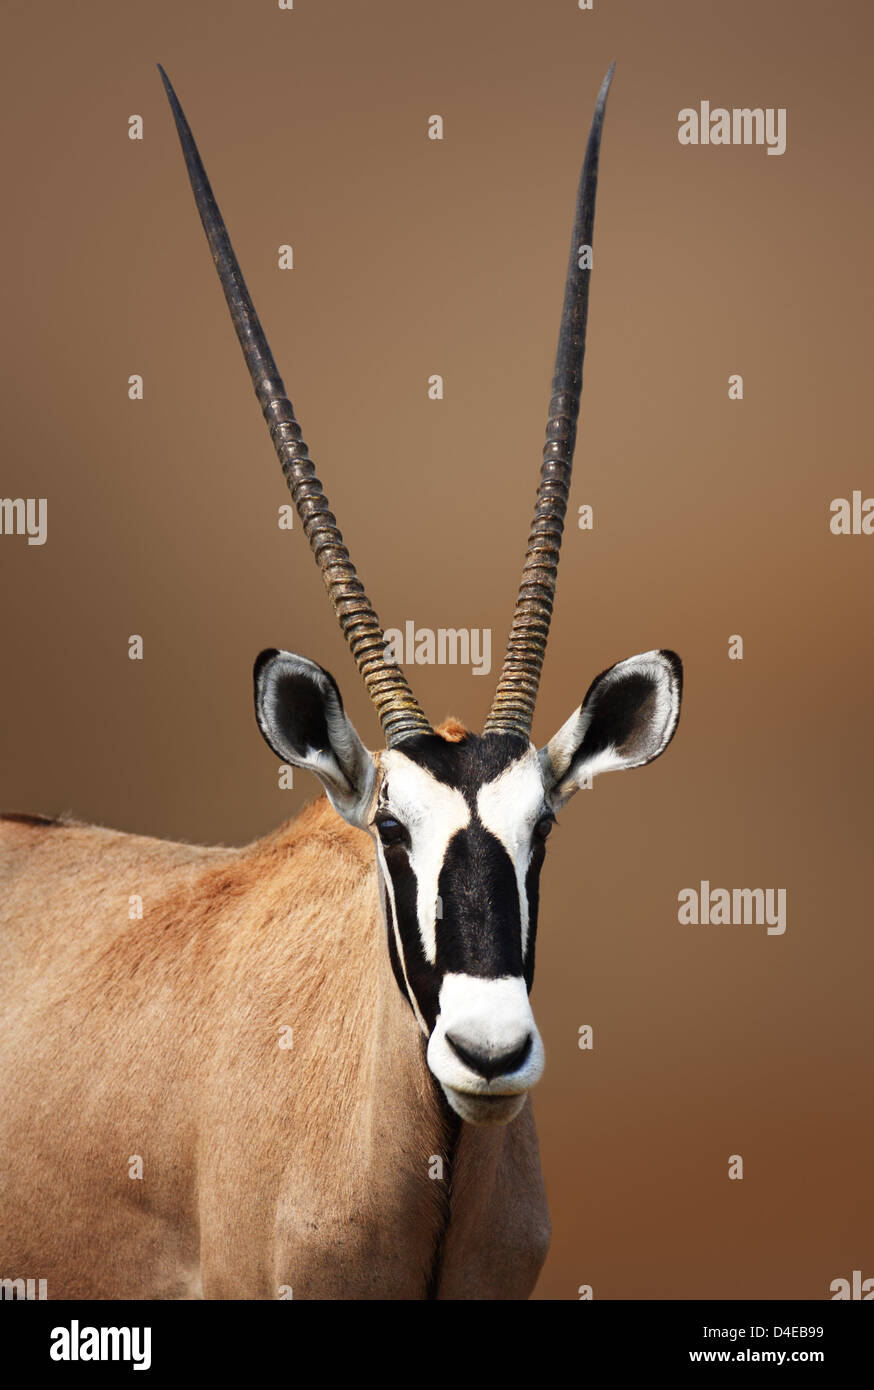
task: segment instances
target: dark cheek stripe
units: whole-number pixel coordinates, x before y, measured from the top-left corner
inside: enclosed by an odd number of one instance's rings
[[[535,945],[539,906],[539,878],[545,855],[545,846],[542,841],[535,844],[527,872],[525,885],[528,902],[529,922],[526,953],[524,963],[524,977],[529,994],[533,983],[535,956]]]
[[[384,850],[386,864],[391,877],[407,979],[429,1031],[433,1028],[438,1012],[438,997],[443,972],[437,972],[424,955],[419,931],[417,907],[417,881],[404,848]]]
[[[394,916],[390,899],[383,887],[383,900],[387,927],[388,947],[392,969],[395,979],[402,994],[408,1003],[412,1004],[404,975],[403,968],[398,952],[394,926]]]

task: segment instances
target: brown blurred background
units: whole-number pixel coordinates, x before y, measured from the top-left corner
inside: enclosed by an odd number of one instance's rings
[[[608,663],[657,645],[679,650],[688,676],[684,712],[670,753],[652,768],[600,780],[564,811],[545,868],[534,1002],[549,1061],[535,1099],[555,1237],[537,1295],[572,1299],[586,1282],[598,1298],[827,1298],[832,1278],[872,1275],[871,939],[872,537],[829,534],[830,499],[874,492],[867,426],[871,363],[870,7],[866,4],[598,1],[590,14],[570,0],[329,3],[89,3],[75,7],[7,4],[3,42],[5,279],[2,495],[48,498],[48,544],[1,536],[3,690],[1,803],[162,837],[240,844],[267,831],[317,792],[305,773],[284,793],[252,718],[251,664],[262,646],[287,645],[332,669],[364,740],[378,743],[377,725],[300,530],[280,532],[275,518],[287,494],[241,360],[193,205],[155,62],[164,62],[188,114],[318,469],[384,624],[493,628],[493,676],[431,666],[408,671],[433,718],[452,712],[479,729],[490,703],[521,564],[539,461],[576,179],[595,94],[610,59],[618,59],[602,154],[583,418],[556,612],[534,733],[545,742]],[[699,103],[788,108],[788,152],[678,145],[677,112]],[[723,887],[786,887],[789,929],[678,925],[677,892],[704,879]],[[594,532],[575,529],[579,504],[594,506]],[[445,400],[427,400],[430,374],[445,376]],[[280,244],[294,245],[294,271],[276,268]],[[743,374],[745,400],[728,400],[729,374]],[[425,138],[432,113],[444,116],[445,140]],[[744,1181],[728,1181],[729,1155],[743,1155]],[[145,660],[127,659],[132,633],[144,636]],[[744,661],[728,660],[730,635],[744,637]],[[127,399],[132,373],[144,376],[144,400]],[[129,115],[144,117],[144,140],[128,139]],[[584,1023],[594,1026],[594,1051],[576,1047]]]

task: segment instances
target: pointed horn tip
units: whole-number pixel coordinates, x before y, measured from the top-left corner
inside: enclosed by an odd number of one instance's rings
[[[600,86],[591,123],[579,185],[576,217],[581,225],[588,209],[590,223],[594,217],[594,194],[597,182],[597,166],[607,98],[615,71],[616,59],[610,64]],[[521,734],[524,726],[526,737],[530,737],[530,730],[552,614],[550,609],[541,625],[544,629],[541,640],[541,649],[536,659],[537,671],[527,679],[527,688],[532,686],[531,711],[525,716],[507,712],[496,691],[484,733],[511,732]],[[566,283],[566,295],[579,294],[579,285],[588,284],[587,280],[576,275],[573,255]],[[507,662],[513,647],[519,642],[518,613],[513,618],[507,646]],[[523,576],[518,603],[525,591],[529,561],[532,557],[533,538],[529,537],[529,547],[523,569]],[[506,679],[513,692],[511,699],[516,695],[515,685],[518,675],[511,664],[511,673]],[[568,412],[575,427],[578,404],[578,396]],[[534,527],[540,519],[541,492],[538,488],[538,509],[535,513]],[[564,513],[562,509],[557,530],[560,543]],[[550,586],[554,594],[558,562],[556,557],[554,575]],[[561,339],[555,368],[558,373],[562,348]],[[560,388],[562,394],[567,394],[567,387],[556,388],[554,381],[553,398]],[[550,415],[559,409],[550,404]],[[572,246],[577,245],[576,234]]]
[[[597,114],[602,114],[614,75],[616,64],[616,59],[610,65],[602,82],[598,95],[596,106]]]
[[[175,109],[178,105],[178,99],[172,84],[162,64],[159,62],[156,64],[166,93],[175,114]]]

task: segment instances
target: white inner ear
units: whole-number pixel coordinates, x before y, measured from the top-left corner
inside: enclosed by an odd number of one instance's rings
[[[349,808],[356,807],[361,815],[367,810],[372,796],[375,780],[375,766],[373,757],[364,746],[347,716],[340,709],[331,692],[326,699],[325,709],[328,732],[331,746],[327,753],[316,750],[306,750],[312,753],[311,768],[325,781],[329,775],[335,781],[337,795]]]
[[[348,720],[341,716],[344,724],[344,761],[350,772],[340,765],[332,751],[328,754],[315,750],[307,750],[309,760],[305,765],[319,776],[335,809],[350,823],[362,827],[366,824],[375,786],[376,774],[373,756],[364,747]],[[328,724],[332,741],[335,733],[333,720],[329,719]]]
[[[538,756],[549,795],[553,796],[557,791],[564,773],[582,742],[592,715],[592,710],[584,711],[581,704],[571,715],[547,744],[539,751]]]
[[[605,672],[588,698],[589,704],[576,710],[538,755],[546,783],[554,787],[549,798],[555,806],[566,800],[588,778],[610,771],[645,765],[663,751],[672,736],[677,724],[680,701],[675,674],[672,667],[659,651],[655,650],[625,659]],[[564,775],[584,740],[588,728],[599,707],[610,700],[611,695],[626,677],[640,674],[654,683],[655,708],[649,720],[655,730],[651,749],[644,758],[629,758],[610,744],[577,764],[569,777]]]
[[[260,720],[272,747],[285,762],[312,772],[319,777],[332,804],[343,818],[355,825],[365,824],[375,785],[375,766],[373,757],[364,746],[343,710],[333,687],[320,667],[297,654],[281,652],[272,657],[270,672],[263,675],[259,687]],[[299,753],[288,740],[279,711],[280,707],[272,680],[284,669],[309,681],[321,700],[329,746],[323,749],[308,745]]]
[[[323,783],[336,796],[344,800],[357,799],[354,795],[355,788],[332,753],[308,747],[303,756],[297,755],[287,759],[315,773]]]

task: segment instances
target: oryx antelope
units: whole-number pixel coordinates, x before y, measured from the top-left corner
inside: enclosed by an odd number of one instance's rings
[[[313,661],[286,651],[266,650],[254,664],[255,710],[262,734],[280,760],[315,773],[327,793],[286,826],[244,849],[200,848],[152,840],[67,821],[11,815],[0,821],[2,1045],[2,1228],[0,1276],[47,1278],[49,1297],[228,1297],[527,1298],[547,1253],[549,1220],[528,1093],[542,1073],[543,1048],[531,1009],[539,878],[555,814],[589,775],[649,763],[664,751],[678,723],[682,665],[672,652],[654,650],[618,663],[594,679],[582,704],[539,752],[529,737],[551,615],[578,415],[590,273],[580,247],[591,246],[600,138],[612,68],[599,92],[579,186],[540,485],[504,663],[484,732],[476,736],[453,721],[433,730],[400,669],[387,658],[383,632],[343,543],[252,304],[185,117],[163,73],[195,198],[243,352],[283,470],[338,618],[383,727],[386,748],[369,752],[347,717],[335,679]],[[129,921],[130,894],[142,896],[143,920]]]

